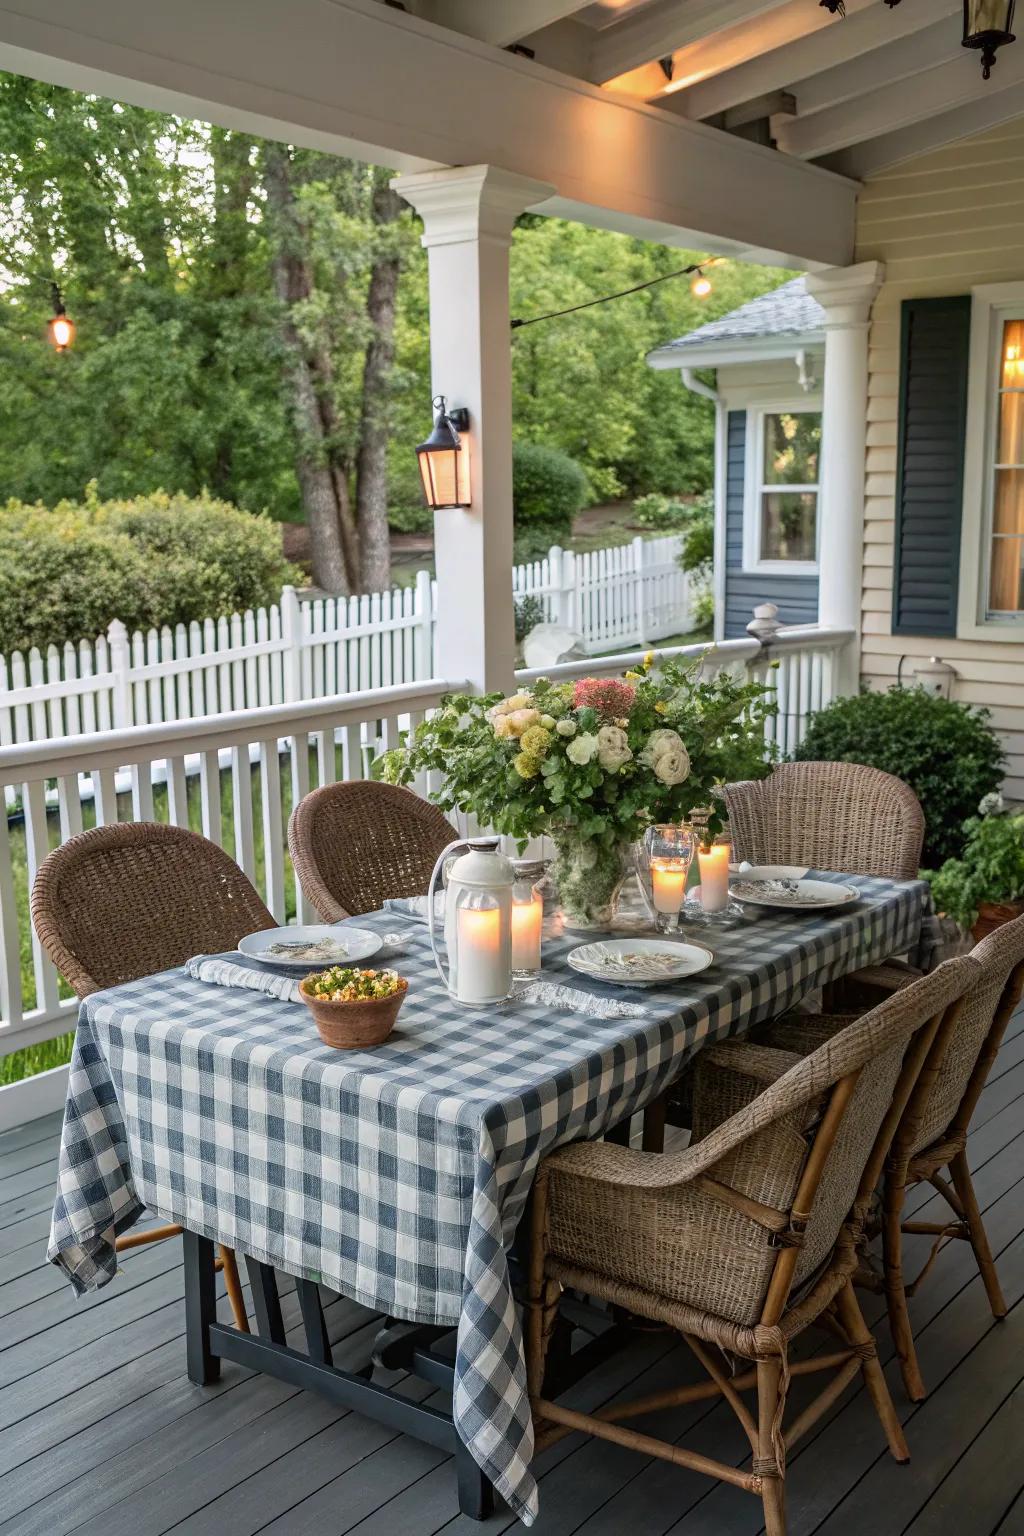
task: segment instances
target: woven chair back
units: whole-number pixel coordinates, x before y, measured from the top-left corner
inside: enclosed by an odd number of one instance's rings
[[[288,834],[291,856],[305,896],[325,922],[380,909],[386,898],[425,895],[438,855],[459,835],[437,807],[406,788],[367,780],[323,786],[304,797],[293,813]]]
[[[898,879],[913,879],[919,868],[925,826],[922,809],[914,793],[898,778],[873,768],[849,763],[801,762],[780,764],[766,780],[727,785],[724,792],[735,856],[754,864],[785,864]]]
[[[92,829],[72,838],[49,855],[40,868],[31,893],[32,919],[42,947],[78,996],[169,969],[195,955],[234,949],[245,934],[275,926],[274,920],[246,875],[220,847],[186,829],[155,823],[122,823]]]

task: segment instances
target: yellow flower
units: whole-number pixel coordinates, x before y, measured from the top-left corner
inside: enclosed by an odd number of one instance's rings
[[[663,701],[658,701],[654,706],[657,713],[664,715],[668,713],[668,704]]]
[[[655,652],[651,650],[645,654],[643,664],[645,668],[649,670],[654,664],[655,660]]]
[[[642,674],[634,670],[627,670],[624,675],[625,679],[634,682],[642,680]]]
[[[546,754],[551,742],[551,733],[539,724],[530,726],[523,734],[519,741],[523,753],[535,759],[541,759]]]
[[[527,780],[537,776],[539,769],[539,764],[537,760],[525,752],[520,752],[513,760],[513,767],[520,778]]]

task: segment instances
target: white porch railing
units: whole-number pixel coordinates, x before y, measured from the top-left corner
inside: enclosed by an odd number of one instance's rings
[[[17,809],[0,823],[0,1056],[72,1029],[76,1007],[30,928],[28,898],[35,873],[51,848],[92,824],[155,819],[192,827],[226,848],[265,895],[268,907],[282,922],[292,910],[304,921],[314,917],[296,886],[285,846],[290,808],[315,785],[367,776],[372,758],[438,705],[444,693],[466,685],[436,679],[327,698],[0,748],[0,793],[13,795]],[[658,655],[701,657],[706,668],[744,668],[774,686],[779,706],[767,732],[769,741],[786,751],[799,739],[808,715],[831,699],[833,657],[851,637],[844,632],[807,629],[776,633],[767,645],[753,638],[660,651]],[[66,1067],[0,1089],[0,1129],[59,1106],[63,1097]],[[546,669],[549,676],[614,675],[641,659],[641,651]],[[523,672],[516,677],[522,684],[538,674]]]

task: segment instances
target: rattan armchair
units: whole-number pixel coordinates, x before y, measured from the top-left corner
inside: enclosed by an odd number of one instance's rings
[[[994,931],[970,953],[979,973],[968,994],[956,1028],[935,1049],[919,1095],[898,1126],[882,1177],[879,1212],[871,1226],[882,1233],[882,1278],[864,1268],[857,1281],[884,1292],[906,1392],[916,1402],[927,1396],[919,1366],[908,1304],[923,1283],[946,1239],[961,1239],[971,1244],[994,1318],[1003,1318],[1007,1311],[967,1161],[966,1146],[970,1123],[1011,1017],[1024,992],[1024,916]],[[788,1017],[759,1031],[759,1038],[773,1047],[809,1053],[849,1022],[845,1014]],[[950,1208],[951,1219],[936,1222],[902,1219],[907,1190],[917,1183],[929,1182]],[[913,1281],[903,1278],[903,1235],[931,1235],[934,1240],[929,1257]]]
[[[245,874],[221,848],[186,829],[155,823],[123,823],[94,828],[68,840],[48,856],[39,870],[31,894],[31,916],[42,947],[78,997],[177,966],[197,953],[234,949],[244,934],[275,926],[274,920]],[[248,1333],[248,1321],[234,1254],[222,1245],[219,1258],[236,1326]],[[181,1234],[180,1225],[166,1224],[138,1233],[127,1233],[115,1239],[118,1252]]]
[[[304,797],[293,811],[288,830],[289,852],[303,891],[320,917],[327,923],[379,909],[386,898],[424,895],[438,856],[458,835],[439,808],[406,788],[370,781],[354,781],[323,786]]]
[[[538,1447],[578,1429],[729,1482],[762,1498],[768,1536],[784,1536],[786,1453],[861,1374],[897,1460],[909,1457],[875,1349],[851,1284],[863,1219],[899,1119],[919,1094],[918,1081],[939,1036],[951,1028],[978,966],[967,956],[946,963],[844,1029],[807,1058],[746,1042],[727,1052],[708,1046],[695,1059],[694,1140],[683,1153],[652,1155],[606,1142],[574,1144],[544,1160],[535,1181],[527,1317],[527,1374]],[[546,1354],[564,1287],[571,1287],[678,1330],[710,1379],[588,1414],[564,1407],[545,1393]],[[720,1394],[730,1404],[751,1443],[752,1463],[747,1470],[627,1428],[622,1420]],[[828,1371],[832,1378],[787,1429],[784,1424],[791,1341],[818,1318],[839,1338],[839,1348],[800,1361],[800,1372]],[[720,1349],[751,1362],[751,1368],[733,1375],[718,1357]],[[757,1394],[753,1411],[741,1395],[751,1387]]]
[[[753,864],[801,865],[826,870],[911,880],[918,873],[925,826],[923,813],[916,796],[900,779],[874,768],[841,762],[797,762],[780,764],[766,780],[729,784],[723,789],[735,857]]]

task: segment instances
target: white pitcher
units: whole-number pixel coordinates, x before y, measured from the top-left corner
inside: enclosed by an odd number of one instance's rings
[[[451,843],[438,858],[430,882],[427,907],[431,943],[437,969],[450,994],[460,1002],[480,1006],[506,999],[511,991],[511,910],[515,873],[512,863],[499,852],[499,837],[478,837]],[[450,969],[446,974],[438,949],[434,908],[435,891],[442,872],[446,877],[444,932]]]

